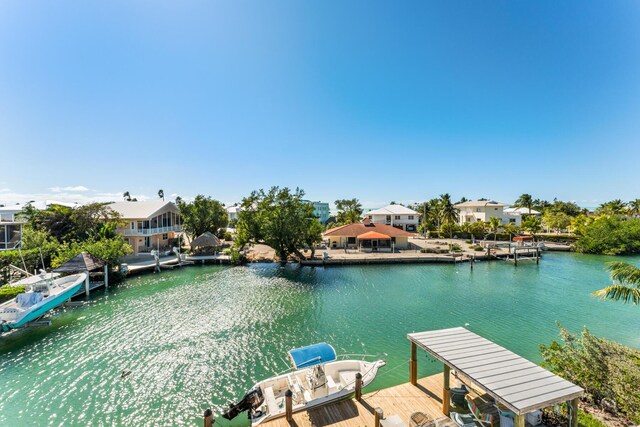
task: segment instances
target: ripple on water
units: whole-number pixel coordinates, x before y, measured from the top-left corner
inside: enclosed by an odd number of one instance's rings
[[[533,360],[537,360],[537,345],[556,337],[555,319],[575,330],[586,323],[597,333],[639,347],[638,331],[629,331],[630,319],[640,320],[640,313],[632,308],[600,302],[588,294],[608,280],[601,260],[564,255],[547,256],[540,266],[526,265],[516,268],[506,263],[477,263],[472,273],[467,266],[427,265],[346,267],[320,269],[260,265],[242,268],[198,267],[135,278],[93,298],[90,305],[58,311],[51,327],[23,332],[0,341],[0,425],[32,425],[34,420],[47,420],[47,425],[84,426],[139,425],[150,422],[159,425],[194,425],[203,409],[210,406],[219,413],[225,404],[243,393],[254,382],[286,368],[285,355],[290,348],[324,340],[331,342],[339,352],[387,354],[388,366],[372,387],[384,387],[406,381],[407,331],[464,325]],[[420,374],[435,372],[439,365],[420,361]],[[247,420],[240,417],[232,424],[245,425]]]

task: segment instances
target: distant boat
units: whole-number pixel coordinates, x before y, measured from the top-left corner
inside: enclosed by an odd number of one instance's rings
[[[285,415],[285,394],[288,389],[292,392],[292,408],[293,412],[315,408],[347,397],[355,391],[356,373],[362,374],[362,387],[369,385],[374,379],[379,368],[385,365],[384,360],[364,361],[365,355],[340,355],[346,360],[339,360],[333,347],[325,342],[288,351],[293,366],[292,370],[259,382],[253,386],[237,404],[231,406],[222,416],[227,419],[231,420],[244,411],[248,411],[248,416],[253,426],[274,418]],[[345,358],[360,356],[362,360],[349,360]]]
[[[37,319],[49,311],[59,306],[72,297],[79,289],[86,279],[88,273],[81,273],[59,278],[45,278],[28,284],[26,292],[19,294],[13,299],[0,304],[0,326],[3,333],[13,329],[19,328],[30,322]]]

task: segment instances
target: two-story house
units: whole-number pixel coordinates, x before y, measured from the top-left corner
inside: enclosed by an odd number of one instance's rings
[[[364,216],[374,223],[380,223],[388,225],[410,232],[416,232],[420,219],[420,214],[413,210],[402,205],[396,204],[392,204],[379,209],[373,210],[365,213]]]
[[[0,251],[20,248],[21,244],[23,222],[18,216],[22,209],[22,205],[14,205],[10,206],[4,206],[0,207]]]
[[[479,221],[486,222],[490,221],[491,218],[496,217],[500,219],[503,225],[508,223],[512,223],[516,225],[521,225],[521,215],[514,215],[504,212],[504,208],[509,205],[489,200],[477,200],[475,201],[468,201],[454,205],[459,211],[459,225],[463,225],[464,223],[479,222]]]
[[[124,227],[116,229],[118,233],[124,236],[132,247],[135,254],[151,251],[153,249],[166,249],[170,247],[171,240],[176,238],[182,230],[180,212],[178,207],[172,201],[154,200],[147,201],[128,201],[111,203],[109,207],[120,214],[125,223]]]

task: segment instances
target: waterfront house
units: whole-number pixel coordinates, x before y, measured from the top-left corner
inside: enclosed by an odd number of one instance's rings
[[[477,200],[475,201],[468,201],[454,205],[459,211],[459,225],[463,225],[464,223],[481,222],[488,222],[490,219],[495,217],[500,219],[503,225],[508,223],[512,223],[518,226],[521,225],[521,215],[516,214],[506,213],[503,209],[509,205],[490,200]]]
[[[6,206],[0,206],[0,251],[20,248],[22,236],[22,229],[24,221],[19,218],[19,214],[22,210],[23,206],[19,204]]]
[[[314,209],[313,215],[317,217],[322,224],[326,224],[330,217],[329,203],[317,201],[302,200],[302,201],[313,205]]]
[[[329,230],[324,233],[324,237],[328,242],[329,247],[333,249],[344,248],[348,248],[357,249],[364,252],[390,252],[396,249],[408,249],[409,245],[408,238],[414,235],[413,234],[393,226],[381,223],[375,223],[366,218],[362,223],[356,223],[340,226]]]
[[[135,255],[142,252],[149,252],[153,249],[168,249],[174,244],[173,240],[182,232],[180,212],[176,204],[170,201],[156,200],[148,201],[130,201],[116,202],[109,205],[110,208],[119,213],[125,222],[125,226],[117,229],[118,233],[124,236],[132,247]]]
[[[237,221],[238,219],[238,215],[240,211],[240,206],[235,205],[226,208],[228,218],[228,222],[231,223],[231,221]]]
[[[376,224],[384,224],[392,226],[408,232],[416,232],[419,224],[420,216],[418,212],[399,204],[392,204],[382,208],[370,211],[365,213],[365,218]]]

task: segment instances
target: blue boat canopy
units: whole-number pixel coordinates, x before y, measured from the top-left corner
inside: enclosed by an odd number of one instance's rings
[[[333,361],[337,359],[336,353],[333,347],[326,343],[319,343],[313,345],[291,350],[288,353],[291,359],[295,369],[297,369],[314,366],[320,364]]]

